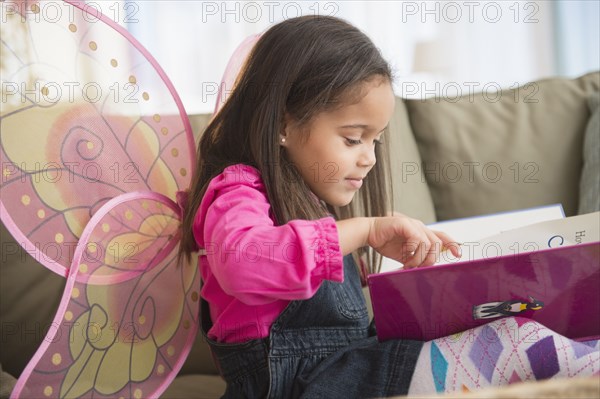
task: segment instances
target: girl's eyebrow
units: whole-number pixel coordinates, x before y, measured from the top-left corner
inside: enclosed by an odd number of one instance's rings
[[[351,125],[344,125],[339,127],[342,128],[357,128],[368,129],[369,127],[369,125],[359,124],[353,124]]]
[[[350,124],[352,125],[347,125],[339,126],[339,128],[345,128],[360,129],[369,130],[372,128],[368,125],[362,124]],[[390,125],[386,125],[379,133],[384,132],[389,126]]]

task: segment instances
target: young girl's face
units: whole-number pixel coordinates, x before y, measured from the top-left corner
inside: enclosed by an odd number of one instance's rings
[[[285,142],[281,144],[286,148],[289,157],[299,170],[303,179],[318,198],[333,206],[343,206],[349,204],[355,194],[363,184],[363,180],[376,163],[375,146],[379,145],[380,140],[394,110],[395,98],[390,83],[385,79],[377,77],[364,83],[362,89],[365,94],[359,102],[346,105],[334,110],[320,113],[311,120],[308,126],[308,135],[301,129],[288,125],[284,132]]]

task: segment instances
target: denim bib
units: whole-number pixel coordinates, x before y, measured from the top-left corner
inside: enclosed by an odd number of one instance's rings
[[[373,327],[370,323],[356,265],[351,255],[344,256],[344,283],[324,281],[312,299],[291,301],[272,326],[269,337],[240,343],[220,343],[207,337],[207,332],[212,326],[207,302],[202,299],[201,320],[201,330],[210,347],[216,365],[227,384],[224,398],[358,398],[379,396],[402,395],[407,393],[419,353],[423,344],[419,341],[397,340],[378,342]]]

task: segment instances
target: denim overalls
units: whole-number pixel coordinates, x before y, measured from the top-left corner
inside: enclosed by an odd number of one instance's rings
[[[382,397],[407,393],[416,362],[423,342],[396,340],[379,343],[370,324],[357,269],[352,255],[344,256],[344,283],[324,281],[315,295],[308,300],[292,301],[272,325],[269,337],[236,344],[219,343],[206,337],[206,333],[212,326],[206,301],[202,300],[201,329],[210,347],[218,368],[227,383],[225,398],[357,398]]]

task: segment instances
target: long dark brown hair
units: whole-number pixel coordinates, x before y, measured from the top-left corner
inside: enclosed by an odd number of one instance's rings
[[[391,69],[371,40],[357,28],[338,18],[321,16],[304,16],[286,20],[272,27],[262,35],[251,52],[232,92],[220,111],[216,114],[202,134],[198,147],[198,158],[183,219],[180,255],[189,257],[196,247],[192,228],[196,213],[209,182],[228,166],[240,163],[252,166],[259,170],[266,189],[275,223],[280,225],[294,219],[314,220],[333,214],[338,220],[355,216],[383,216],[391,207],[391,186],[386,177],[389,173],[386,146],[376,146],[377,161],[359,193],[349,205],[337,208],[311,200],[311,192],[298,171],[290,162],[285,151],[279,144],[279,135],[283,129],[286,112],[299,127],[305,126],[319,113],[331,110],[357,100],[364,83],[375,76],[392,83]],[[366,248],[359,251],[369,272],[376,272],[380,265],[380,258]]]

